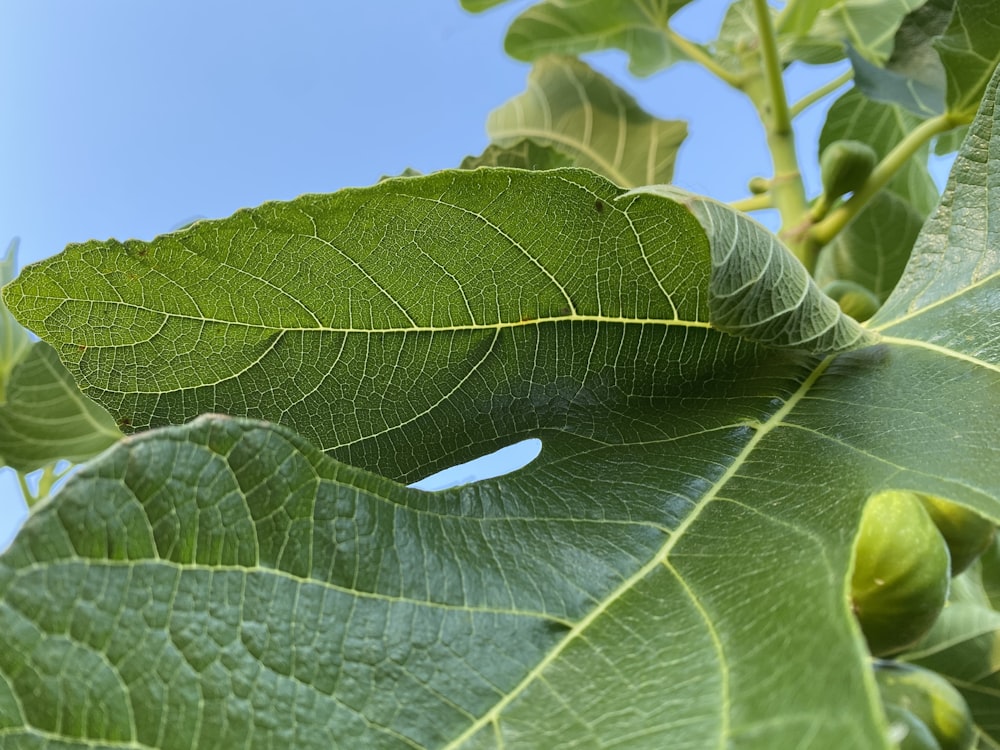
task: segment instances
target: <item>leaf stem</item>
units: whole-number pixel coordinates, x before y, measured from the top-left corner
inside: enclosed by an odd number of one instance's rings
[[[16,472],[23,499],[30,508],[38,499],[31,491],[26,479],[26,475],[19,471]]]
[[[923,122],[907,134],[876,166],[865,182],[848,200],[810,228],[807,238],[808,251],[814,260],[820,249],[834,238],[862,209],[868,202],[899,170],[917,151],[933,137],[949,130],[960,124],[952,114],[944,113]]]
[[[790,133],[792,128],[788,104],[785,91],[775,32],[767,0],[754,0],[754,7],[758,28],[762,61],[770,97],[771,120],[769,130],[779,135]]]
[[[781,216],[781,229],[779,233],[789,248],[811,272],[813,266],[807,263],[801,226],[808,219],[808,207],[795,147],[794,134],[784,85],[775,32],[767,0],[754,0],[753,5],[757,21],[760,52],[760,71],[746,83],[744,90],[754,103],[765,128],[774,171],[770,186],[770,195],[773,207],[777,208]]]
[[[773,202],[771,196],[766,193],[746,197],[729,203],[730,207],[739,211],[747,212],[755,210],[765,209],[773,207]]]
[[[744,77],[728,70],[716,61],[709,52],[699,45],[684,37],[668,27],[665,31],[668,40],[689,58],[700,65],[727,84],[736,89],[742,89],[744,82]]]
[[[849,69],[826,84],[818,88],[814,91],[806,95],[790,106],[789,111],[790,115],[793,119],[810,106],[828,95],[853,79],[853,69]]]

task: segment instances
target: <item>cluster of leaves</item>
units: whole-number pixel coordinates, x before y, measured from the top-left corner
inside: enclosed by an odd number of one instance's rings
[[[998,229],[1000,8],[988,0],[792,0],[778,13],[761,0],[735,0],[713,45],[695,45],[669,26],[684,0],[562,0],[529,7],[509,29],[507,51],[534,64],[526,92],[489,116],[490,149],[455,169],[249,209],[145,242],[88,241],[27,269],[3,291],[13,316],[48,343],[35,343],[4,317],[0,457],[22,472],[103,451],[34,510],[0,566],[0,744],[26,748],[197,747],[890,747],[868,657],[845,595],[860,511],[871,493],[892,487],[943,496],[1000,521],[1000,233]],[[634,73],[649,75],[683,58],[698,62],[751,97],[765,126],[776,173],[739,208],[778,208],[781,241],[735,208],[668,187],[686,125],[650,117],[629,95],[574,56],[609,46],[627,51]],[[950,676],[972,706],[982,749],[1000,745],[998,549],[956,580],[951,602],[926,639],[905,657]],[[862,186],[812,212],[798,175],[792,118],[841,80],[792,105],[784,99],[781,71],[791,61],[824,62],[850,55],[858,83],[834,103],[820,139],[865,141],[880,159]],[[542,439],[539,459],[515,473],[429,494],[404,483],[527,437]],[[820,290],[834,281],[855,283],[876,297],[881,309],[862,326]],[[925,166],[928,147],[951,149],[969,126],[941,203]],[[499,2],[465,0],[470,11]]]

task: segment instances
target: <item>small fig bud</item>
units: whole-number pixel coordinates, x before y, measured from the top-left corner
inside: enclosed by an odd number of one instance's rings
[[[947,545],[915,493],[891,490],[872,495],[864,508],[854,554],[854,569],[851,582],[851,596],[854,611],[872,654],[879,656],[894,654],[917,642],[933,625],[945,603],[949,587],[950,562]]]
[[[749,179],[748,188],[751,193],[757,195],[767,193],[770,189],[771,185],[770,180],[759,176]]]
[[[837,302],[843,312],[861,322],[871,317],[880,307],[879,299],[874,293],[861,285],[847,280],[837,280],[825,286],[823,291]]]
[[[865,181],[874,168],[878,158],[874,150],[865,143],[854,140],[838,140],[827,146],[820,157],[821,176],[825,198],[828,202],[840,196],[858,189]]]
[[[919,494],[921,500],[948,546],[951,557],[951,576],[959,574],[975,561],[992,543],[996,529],[995,525],[989,520],[966,508],[939,497]]]
[[[875,666],[875,678],[891,722],[894,718],[888,707],[893,706],[910,713],[929,729],[941,750],[970,750],[973,744],[975,732],[971,712],[968,705],[960,693],[943,677],[935,672],[915,665],[892,662],[876,661]]]

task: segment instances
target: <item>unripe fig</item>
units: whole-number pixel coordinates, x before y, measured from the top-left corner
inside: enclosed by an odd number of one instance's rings
[[[919,719],[909,711],[893,704],[885,704],[884,708],[890,725],[890,739],[897,743],[895,747],[899,750],[943,750],[929,728]]]
[[[961,694],[944,678],[935,672],[913,665],[894,662],[876,661],[875,666],[875,675],[881,696],[886,707],[895,706],[912,714],[930,730],[942,750],[969,750],[973,744],[975,733],[971,711]]]
[[[872,654],[879,656],[894,654],[917,642],[933,625],[945,603],[949,587],[950,562],[947,546],[920,500],[911,492],[891,490],[878,493],[869,498],[863,512],[854,554],[854,569],[851,582],[851,595],[853,608]]]
[[[827,202],[859,188],[869,176],[878,160],[876,152],[865,143],[854,140],[838,140],[828,145],[824,150],[820,159],[821,174],[824,196]]]
[[[771,187],[771,181],[763,177],[755,176],[749,180],[748,187],[751,193],[756,195],[763,194],[769,191]]]
[[[936,496],[917,494],[947,544],[951,557],[951,576],[957,575],[966,569],[992,544],[996,528],[993,522],[964,507]]]
[[[823,290],[826,294],[836,301],[844,313],[861,322],[871,317],[880,308],[880,302],[877,296],[869,290],[857,283],[846,280],[836,280],[825,286]]]

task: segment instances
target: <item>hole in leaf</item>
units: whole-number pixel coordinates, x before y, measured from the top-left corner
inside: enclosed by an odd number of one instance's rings
[[[439,471],[408,486],[417,489],[427,491],[435,491],[505,475],[522,468],[532,462],[540,453],[542,445],[540,439],[532,438],[523,440],[467,462]]]

